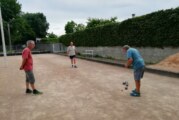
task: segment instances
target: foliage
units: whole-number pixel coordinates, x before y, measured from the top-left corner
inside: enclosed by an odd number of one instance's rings
[[[65,28],[66,34],[73,33],[85,30],[85,28],[86,28],[84,24],[78,24],[73,21],[68,21],[66,25],[65,24]]]
[[[30,26],[34,32],[36,37],[41,38],[45,37],[47,35],[47,31],[49,27],[49,23],[47,22],[46,17],[43,13],[26,13],[21,16],[27,21],[27,22]]]
[[[103,26],[91,27],[93,25],[87,25],[88,27],[84,31],[76,32],[71,34],[63,35],[59,38],[59,42],[66,44],[64,45],[68,45],[70,41],[74,41],[77,46],[121,46],[125,44],[127,44],[131,46],[144,47],[150,46],[151,47],[169,47],[167,46],[178,47],[179,45],[179,7],[175,9],[173,9],[163,10],[151,13],[143,16],[131,18],[120,23],[115,23],[108,24]],[[95,23],[93,26],[96,26],[96,22],[92,22]]]
[[[25,20],[21,17],[20,17],[16,19],[11,23],[10,31],[11,29],[11,37],[13,41],[13,44],[22,44],[22,43],[24,44],[27,40],[31,39],[35,40],[35,34],[31,27],[29,25],[26,20]]]
[[[75,28],[76,24],[74,21],[70,21],[66,23],[68,24],[65,25],[65,28],[66,34],[73,33],[75,32]]]
[[[41,43],[49,44],[52,43],[58,43],[59,42],[58,38],[42,38]]]
[[[116,19],[117,21],[117,17],[113,17],[110,19],[103,19],[89,18],[88,20],[86,28],[92,28],[106,25],[113,23],[117,23]]]
[[[52,32],[53,33],[48,33],[47,36],[47,38],[56,38],[57,40],[58,36],[56,35]]]
[[[8,28],[7,24],[9,23],[10,25],[12,21],[18,17],[19,17],[19,16],[21,12],[21,4],[16,1],[18,0],[0,0],[0,3],[2,15],[3,21],[4,31],[5,39],[7,39],[6,42],[6,44],[9,44],[8,35]],[[0,36],[0,45],[2,44],[1,41],[1,33]]]
[[[44,37],[46,36],[49,24],[47,23],[46,18],[43,14],[44,13],[25,13],[21,12],[21,4],[16,0],[0,0],[1,5],[3,22],[6,44],[9,44],[8,25],[9,23],[10,33],[12,44],[23,44],[29,39],[33,39],[34,41],[36,37]],[[0,36],[0,45],[2,44],[1,41],[1,33]]]
[[[2,16],[4,21],[8,21],[8,22],[14,18],[16,18],[18,15],[19,17],[19,15],[21,11],[21,5],[18,1],[17,3],[17,0],[0,0],[1,7],[2,11]]]
[[[86,28],[84,24],[76,24],[75,29],[74,27],[75,31],[76,32],[77,32],[85,30]]]

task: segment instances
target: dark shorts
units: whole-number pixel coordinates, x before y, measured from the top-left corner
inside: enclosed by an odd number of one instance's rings
[[[136,70],[134,70],[134,80],[141,80],[142,79],[144,75],[145,67],[141,67],[143,68],[140,68]]]
[[[70,59],[72,59],[76,57],[76,55],[73,55],[68,57],[70,57]]]
[[[25,71],[26,77],[26,82],[33,84],[35,83],[35,78],[33,72],[34,71]]]

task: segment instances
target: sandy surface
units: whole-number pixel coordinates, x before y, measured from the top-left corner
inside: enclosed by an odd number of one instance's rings
[[[142,93],[140,98],[134,98],[129,96],[130,91],[133,89],[133,71],[131,70],[113,66],[82,60],[78,60],[79,69],[71,68],[68,57],[50,54],[45,54],[41,55],[34,55],[34,62],[35,66],[34,71],[36,78],[36,84],[38,89],[44,92],[44,94],[38,96],[25,94],[25,89],[24,80],[25,76],[23,71],[18,71],[21,61],[21,56],[15,56],[7,57],[8,65],[9,66],[5,67],[2,56],[0,59],[0,120],[178,120],[179,116],[179,79],[167,77],[146,73],[144,78],[142,81]],[[120,91],[125,88],[122,84],[123,81],[129,81],[129,90],[125,91],[126,90]]]
[[[161,70],[171,71],[174,72],[179,73],[179,53],[172,55],[168,57],[162,61],[155,65],[150,65],[149,67]]]

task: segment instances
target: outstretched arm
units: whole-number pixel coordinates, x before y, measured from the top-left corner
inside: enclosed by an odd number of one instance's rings
[[[132,64],[133,60],[132,58],[129,58],[126,64],[125,65],[126,69],[127,68]]]

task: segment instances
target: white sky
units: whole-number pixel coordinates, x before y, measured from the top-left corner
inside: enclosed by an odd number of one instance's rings
[[[61,35],[65,33],[64,27],[67,22],[72,20],[76,22],[77,23],[81,23],[86,24],[88,18],[106,18],[108,19],[112,17],[117,17],[119,22],[120,21],[130,18],[133,13],[135,13],[137,17],[138,16],[164,9],[175,8],[179,6],[179,0],[18,0],[19,3],[22,4],[22,11],[24,12],[28,12],[32,13],[41,12],[47,17],[47,21],[50,23],[49,30],[48,32],[52,32],[58,35]]]

